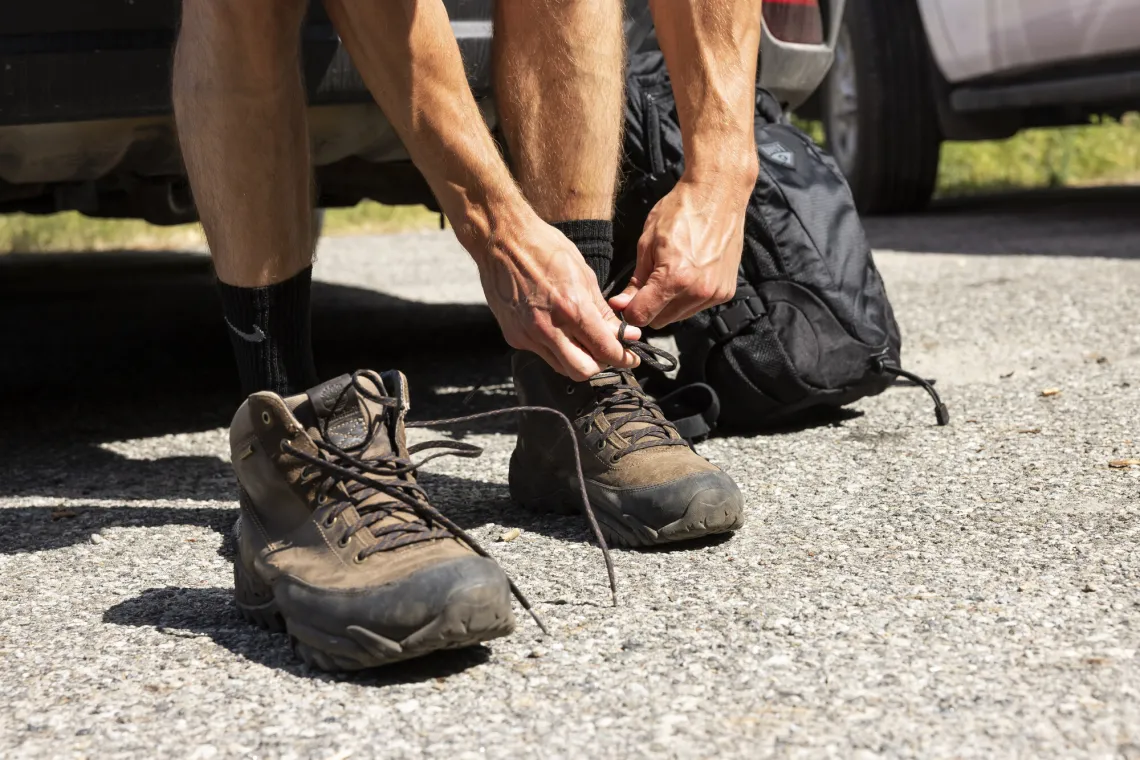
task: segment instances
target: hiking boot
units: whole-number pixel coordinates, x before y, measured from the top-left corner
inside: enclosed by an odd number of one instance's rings
[[[572,421],[585,479],[588,498],[607,540],[621,546],[640,547],[680,541],[738,529],[743,521],[743,499],[731,477],[693,451],[629,371],[605,371],[584,382],[574,382],[557,373],[535,354],[516,351],[512,360],[513,376],[520,404],[552,407],[564,413]],[[567,514],[581,510],[580,494],[565,426],[550,415],[525,413],[510,464],[509,488],[513,499],[526,508]]]
[[[510,634],[514,627],[508,579],[495,562],[478,554],[436,518],[414,476],[405,437],[404,415],[408,405],[407,380],[400,372],[361,372],[340,377],[286,399],[269,392],[254,393],[238,410],[230,430],[232,461],[240,487],[240,513],[235,564],[235,598],[244,618],[273,630],[289,632],[298,655],[309,664],[327,670],[354,670],[416,657],[438,649],[463,647]]]

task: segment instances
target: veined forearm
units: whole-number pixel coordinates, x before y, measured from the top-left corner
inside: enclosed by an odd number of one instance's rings
[[[462,243],[477,257],[497,226],[530,210],[516,186],[489,133],[467,82],[459,50],[454,38],[442,0],[408,0],[380,4],[356,0],[331,0],[325,4],[365,81],[406,146],[414,162],[426,178]]]
[[[683,135],[687,176],[699,181],[706,175],[724,176],[743,172],[742,180],[746,183],[748,173],[754,175],[756,162],[753,126],[755,97],[754,92],[761,25],[761,0],[650,0],[659,42],[670,71]]]

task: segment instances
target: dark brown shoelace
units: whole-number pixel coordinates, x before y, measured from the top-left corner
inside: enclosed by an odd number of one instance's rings
[[[611,461],[615,463],[624,456],[637,451],[655,447],[675,445],[688,446],[687,442],[678,433],[674,424],[665,417],[660,408],[644,391],[640,386],[626,381],[624,372],[601,373],[603,377],[618,377],[616,382],[592,387],[597,405],[596,409],[605,416],[613,431],[618,432],[628,443],[613,453]],[[622,429],[631,423],[641,423],[640,427]],[[588,432],[591,422],[587,422],[584,432]],[[580,413],[586,413],[587,409],[581,409]]]
[[[612,461],[617,462],[621,457],[639,450],[666,445],[689,445],[677,432],[675,425],[666,418],[659,407],[637,383],[625,381],[629,373],[625,371],[608,371],[594,377],[616,377],[618,381],[592,387],[599,408],[615,432],[619,430],[628,443],[612,455]],[[621,320],[617,338],[623,346],[639,357],[642,362],[662,372],[668,372],[677,368],[677,360],[669,353],[646,342],[626,338],[625,333],[628,326],[623,313],[618,313]],[[641,427],[623,431],[621,429],[631,423],[642,423]]]
[[[429,441],[408,448],[409,455],[433,448],[447,449],[416,462],[391,454],[363,457],[385,421],[375,416],[366,421],[366,434],[360,443],[346,449],[327,442],[327,422],[318,423],[323,440],[314,440],[320,455],[312,455],[283,441],[282,450],[307,464],[302,473],[306,483],[320,477],[319,497],[328,500],[335,489],[342,495],[325,518],[330,522],[353,505],[362,513],[358,522],[349,528],[345,538],[369,527],[377,542],[361,552],[361,560],[372,554],[424,541],[453,537],[460,539],[478,555],[489,558],[489,553],[470,535],[429,503],[425,491],[418,483],[399,479],[401,475],[414,472],[431,459],[448,455],[475,457],[483,453],[481,448],[467,443],[443,440]],[[613,604],[617,604],[616,578],[611,556],[589,501],[577,446],[571,446],[583,509],[602,552],[607,571]],[[536,406],[517,406],[453,418],[407,423],[408,427],[458,424],[508,414],[543,413],[556,415],[570,434],[569,440],[575,440],[571,421],[557,410]],[[375,372],[359,369],[341,394],[351,388],[358,394],[387,409],[400,410],[400,399],[379,395],[360,381],[365,376],[378,387],[383,387]],[[508,577],[511,591],[545,634],[550,633],[517,585]],[[377,524],[397,511],[410,512],[415,519],[409,522]],[[377,494],[387,495],[395,501],[366,505],[366,499]]]

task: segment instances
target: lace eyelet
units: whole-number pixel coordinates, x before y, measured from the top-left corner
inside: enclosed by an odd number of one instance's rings
[[[325,519],[323,524],[326,528],[330,528],[334,525],[335,521],[335,517],[331,515]]]
[[[337,540],[337,545],[341,548],[347,547],[351,536],[346,535]]]
[[[606,444],[606,443],[605,439],[600,439],[597,444],[597,449],[600,451],[604,449]]]
[[[582,430],[583,434],[588,434],[591,429],[591,422],[587,419],[582,425]]]
[[[610,462],[615,465],[619,461],[621,457],[620,453],[615,452],[610,458]]]
[[[570,384],[569,383],[566,387],[566,394],[568,395],[572,395],[574,394],[576,389],[574,385]]]
[[[359,552],[353,556],[353,561],[356,565],[364,562],[366,558]]]
[[[323,505],[330,503],[330,500],[328,496],[323,494],[318,497],[318,504]]]
[[[264,424],[268,426],[272,424],[272,420],[271,416],[268,411],[263,411],[261,415],[261,419]]]

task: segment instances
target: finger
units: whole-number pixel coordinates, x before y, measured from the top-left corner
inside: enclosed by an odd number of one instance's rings
[[[655,329],[662,329],[669,325],[691,317],[715,304],[688,300],[675,299],[652,320],[650,326]]]
[[[517,346],[512,341],[511,345],[517,350],[530,352],[536,354],[541,358],[553,369],[560,374],[566,375],[567,371],[558,357],[545,345],[538,341],[525,338],[519,341]]]
[[[652,279],[637,293],[623,311],[624,316],[629,323],[638,326],[645,326],[652,323],[674,298],[675,292],[659,279]]]
[[[595,331],[587,334],[584,328],[574,335],[579,343],[591,353],[603,367],[612,367],[622,369],[632,369],[640,364],[640,358],[615,339],[621,324],[616,320],[603,320],[600,328],[601,332]],[[615,352],[612,348],[608,354],[603,358],[591,348],[593,342],[603,338],[607,343],[617,347]],[[638,340],[641,332],[635,328],[627,326],[626,338],[630,340]]]
[[[621,321],[615,312],[607,309],[605,318],[606,326],[615,336],[620,335],[624,341],[639,341],[642,337],[642,332],[640,328],[627,323],[623,334],[621,330]],[[640,365],[641,359],[623,344],[624,360],[622,364],[614,364],[613,366],[627,369],[631,369]]]
[[[533,352],[539,356],[553,369],[560,374],[565,375],[569,374],[567,370],[557,355],[545,346],[537,345]]]
[[[651,322],[651,326],[657,329],[689,317],[717,303],[712,293],[707,287],[699,285],[678,291],[667,305],[661,310]]]
[[[623,310],[629,302],[649,279],[653,271],[654,262],[651,241],[654,235],[647,231],[639,238],[635,269],[627,285],[622,292],[611,298],[611,305],[617,310]],[[613,305],[616,300],[617,305]]]
[[[625,331],[623,336],[625,340],[641,340],[643,335],[641,328],[627,323]],[[612,333],[616,335],[619,334],[621,322],[616,313],[611,312],[611,316],[606,318],[606,323]]]
[[[551,337],[547,344],[559,360],[563,368],[562,374],[578,382],[587,380],[605,369],[594,358],[561,331]]]
[[[610,307],[615,311],[624,311],[637,292],[637,288],[632,286],[621,293],[611,297],[609,300]]]
[[[606,303],[602,301],[594,308],[586,308],[581,312],[579,321],[571,330],[572,336],[584,350],[602,366],[610,366],[627,368],[633,366],[626,355],[628,353],[619,341],[617,335],[620,323]],[[609,312],[610,319],[603,317],[603,312]]]

